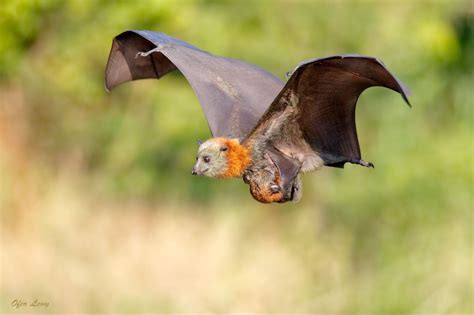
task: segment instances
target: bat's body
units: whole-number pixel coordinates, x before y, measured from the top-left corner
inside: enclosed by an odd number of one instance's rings
[[[242,177],[250,187],[250,192],[255,199],[264,203],[294,201],[301,197],[300,173],[313,171],[324,166],[343,167],[346,162],[372,167],[372,163],[362,160],[355,127],[355,108],[358,97],[367,88],[373,86],[383,86],[399,92],[408,104],[407,92],[401,83],[375,58],[353,55],[333,56],[304,62],[294,69],[289,80],[285,83],[262,69],[236,60],[212,55],[164,34],[146,31],[127,31],[116,37],[113,44],[106,71],[106,88],[110,89],[119,84],[131,80],[147,78],[158,78],[175,69],[179,69],[190,82],[202,105],[214,138],[209,139],[200,145],[193,175],[201,175],[218,178],[229,178]]]

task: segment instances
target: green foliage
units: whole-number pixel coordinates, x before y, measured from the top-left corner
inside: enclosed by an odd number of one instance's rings
[[[153,195],[163,178],[169,178],[171,174],[186,182],[193,155],[195,138],[208,138],[207,127],[202,115],[192,91],[181,76],[174,75],[157,82],[135,82],[119,88],[107,96],[103,88],[103,70],[112,37],[128,28],[159,30],[181,38],[212,52],[245,60],[265,67],[282,77],[285,72],[304,59],[344,52],[351,52],[378,56],[411,87],[414,108],[411,112],[402,107],[399,97],[386,91],[364,95],[358,112],[361,141],[383,134],[392,139],[402,139],[409,130],[412,134],[426,133],[427,128],[446,133],[460,121],[469,126],[470,101],[466,84],[472,62],[468,62],[469,24],[469,18],[453,5],[440,3],[427,10],[423,3],[400,6],[393,4],[376,5],[362,2],[330,4],[276,2],[269,11],[267,1],[242,4],[214,2],[209,3],[189,2],[185,5],[171,2],[141,1],[131,5],[126,2],[94,2],[90,1],[50,2],[11,1],[3,8],[0,47],[2,57],[0,72],[24,83],[22,87],[31,105],[36,125],[32,142],[47,149],[46,158],[72,150],[79,151],[85,156],[85,161],[99,177],[110,178],[105,190]],[[367,158],[381,162],[400,151],[389,150],[381,157]],[[364,151],[381,148],[375,142],[373,146],[363,145]],[[141,184],[129,190],[127,181]],[[414,124],[400,128],[400,120]],[[424,147],[434,144],[417,138]],[[378,106],[374,102],[381,99],[388,105]],[[392,115],[397,115],[397,121],[386,121]],[[457,30],[459,23],[464,23],[461,30]],[[415,116],[424,123],[418,125]],[[214,190],[215,184],[205,185]]]

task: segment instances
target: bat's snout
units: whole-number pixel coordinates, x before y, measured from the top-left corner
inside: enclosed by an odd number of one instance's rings
[[[195,165],[192,169],[192,172],[191,173],[193,176],[198,175],[197,170],[196,172]]]

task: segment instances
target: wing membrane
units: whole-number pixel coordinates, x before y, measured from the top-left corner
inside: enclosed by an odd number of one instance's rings
[[[189,44],[161,33],[146,31],[126,31],[114,39],[106,69],[106,88],[109,90],[120,84],[128,81],[149,78],[160,78],[169,72],[178,69],[187,79],[197,95],[203,109],[213,136],[220,136],[240,138],[246,135],[250,131],[284,85],[281,80],[269,73],[257,67],[238,60],[216,56],[201,50]],[[139,52],[149,52],[144,54]]]

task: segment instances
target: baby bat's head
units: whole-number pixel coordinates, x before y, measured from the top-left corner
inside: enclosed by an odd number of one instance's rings
[[[290,201],[296,202],[300,199],[302,194],[301,187],[301,182],[298,175],[294,178],[288,177],[282,177],[280,169],[268,153],[265,153],[259,163],[255,163],[244,172],[243,181],[249,185],[251,194],[255,200],[264,203],[270,203],[274,202],[283,203]]]
[[[279,185],[280,181],[279,174],[276,174],[268,169],[262,169],[250,172],[246,172],[243,178],[245,183],[249,184],[250,192],[254,199],[260,202],[265,203],[280,202],[284,202],[284,193]]]
[[[239,143],[238,139],[218,138],[212,138],[200,144],[198,151],[195,164],[192,171],[192,175],[200,175],[217,178],[240,177],[247,166],[249,165],[250,161],[248,150]]]

